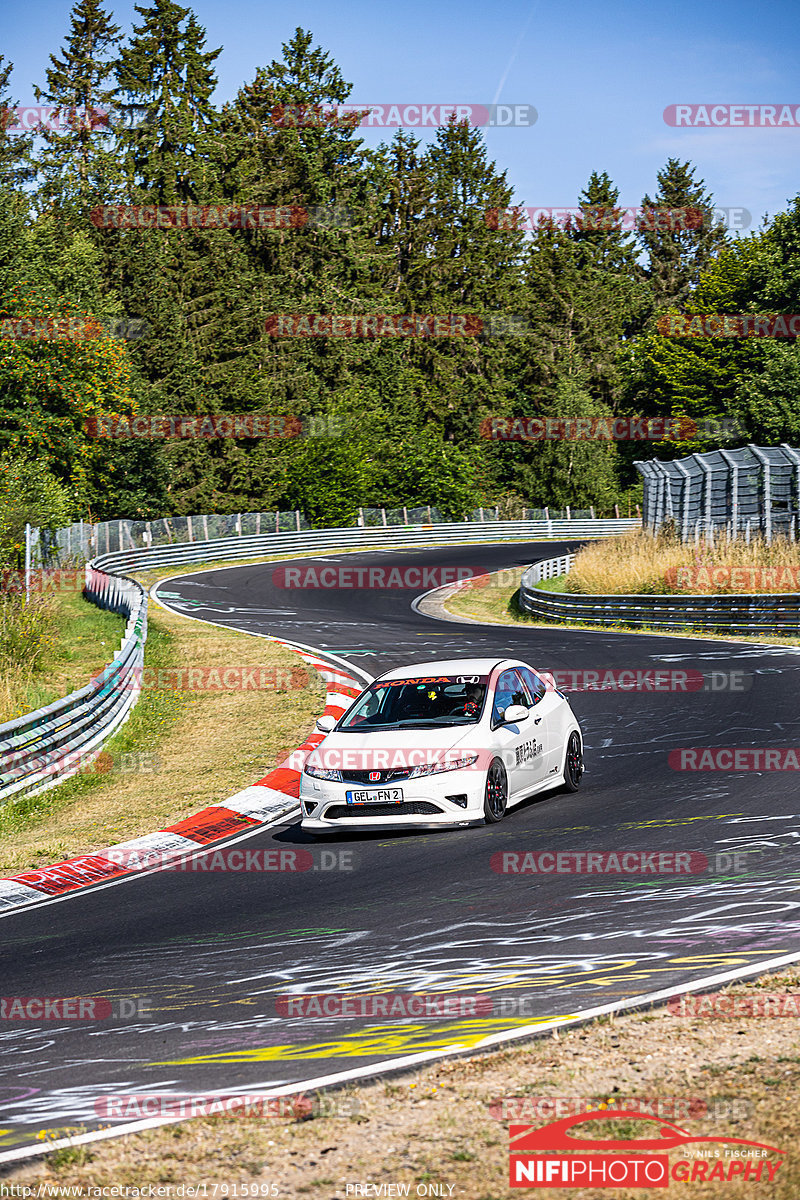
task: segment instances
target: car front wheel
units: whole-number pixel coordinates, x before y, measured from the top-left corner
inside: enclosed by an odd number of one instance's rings
[[[576,732],[572,732],[568,740],[565,758],[564,777],[564,788],[569,792],[576,792],[580,785],[584,769],[582,748],[580,736]]]
[[[504,765],[496,758],[491,764],[488,771],[485,789],[484,812],[486,823],[496,823],[502,820],[505,814],[508,800],[508,781]]]

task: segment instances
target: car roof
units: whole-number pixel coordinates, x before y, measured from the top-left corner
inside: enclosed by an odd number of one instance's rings
[[[409,664],[386,672],[378,678],[383,679],[411,679],[423,676],[458,675],[487,675],[496,667],[502,664],[512,665],[517,661],[499,657],[486,658],[457,659]]]

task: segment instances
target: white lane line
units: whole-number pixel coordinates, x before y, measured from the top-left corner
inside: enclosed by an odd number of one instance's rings
[[[534,1037],[559,1028],[581,1024],[599,1017],[637,1007],[650,1006],[664,1000],[700,989],[718,985],[800,961],[800,951],[746,966],[736,970],[704,977],[679,987],[667,988],[589,1009],[582,1012],[492,1034],[469,1046],[455,1044],[443,1050],[425,1051],[343,1071],[315,1077],[286,1086],[259,1091],[262,1097],[290,1096],[325,1087],[362,1080],[391,1071],[404,1071],[423,1064],[449,1058],[475,1055],[494,1047]],[[38,1144],[0,1152],[0,1161],[16,1161],[45,1154],[57,1149],[87,1144],[193,1119],[185,1116],[160,1118],[149,1118],[122,1126],[49,1142],[46,1149]],[[215,1090],[213,1095],[226,1096],[237,1094],[231,1091]]]

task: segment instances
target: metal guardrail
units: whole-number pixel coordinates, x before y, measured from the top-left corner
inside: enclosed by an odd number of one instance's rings
[[[551,559],[542,560],[530,566],[521,578],[521,588],[527,579],[528,586],[569,573],[574,562],[576,555],[572,553]]]
[[[644,479],[643,523],[645,528],[660,529],[667,520],[673,522],[683,541],[712,539],[715,533],[727,532],[731,538],[743,537],[749,543],[752,534],[762,533],[768,543],[777,533],[795,540],[800,509],[800,451],[784,443],[780,446],[760,447],[753,444],[730,450],[721,449],[694,454],[682,459],[664,462],[654,459],[633,463]]]
[[[195,541],[110,553],[95,558],[86,567],[85,596],[95,604],[127,616],[128,622],[120,650],[101,675],[83,688],[50,705],[0,726],[0,805],[11,798],[35,794],[75,774],[96,756],[105,740],[125,721],[139,696],[146,632],[147,597],[141,586],[120,572],[215,561],[226,561],[350,546],[397,546],[531,540],[539,538],[594,539],[622,533],[639,524],[637,519],[605,520],[552,520],[502,521],[407,526],[351,527],[230,537],[200,542]]]
[[[136,549],[150,549],[187,542],[205,542],[237,536],[251,537],[271,533],[298,533],[311,530],[312,526],[301,512],[295,510],[221,514],[200,514],[148,520],[119,519],[91,524],[82,520],[56,531],[45,528],[32,530],[31,563],[32,567],[49,566],[52,560],[87,561],[100,555]],[[434,504],[391,508],[360,508],[358,518],[352,525],[360,527],[376,527],[442,524],[445,518]],[[518,520],[595,520],[594,509],[572,509],[538,508],[525,506]],[[486,524],[500,520],[499,506],[476,508],[466,522]]]
[[[101,673],[82,688],[55,702],[0,726],[0,805],[11,799],[37,794],[75,774],[95,758],[106,740],[127,718],[139,695],[147,626],[147,597],[142,587],[132,580],[111,575],[87,564],[84,595],[96,605],[128,617],[119,651]]]
[[[524,611],[541,619],[568,624],[620,625],[675,630],[683,627],[739,635],[800,633],[800,593],[692,595],[589,595],[577,593],[552,593],[532,585],[569,572],[576,555],[567,555],[559,558],[539,561],[527,569],[521,577],[519,604]]]
[[[428,545],[432,543],[447,545],[545,539],[574,539],[587,540],[612,536],[640,526],[639,520],[627,519],[502,521],[387,527],[350,527],[221,539],[200,543],[185,543],[102,555],[92,561],[105,570],[140,570],[207,561],[239,559],[343,547]]]

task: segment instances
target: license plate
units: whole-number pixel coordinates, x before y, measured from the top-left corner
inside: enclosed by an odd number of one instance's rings
[[[399,788],[388,788],[390,789],[364,790],[355,791],[351,790],[346,791],[346,803],[351,804],[390,803],[401,803],[403,799],[403,791]]]

